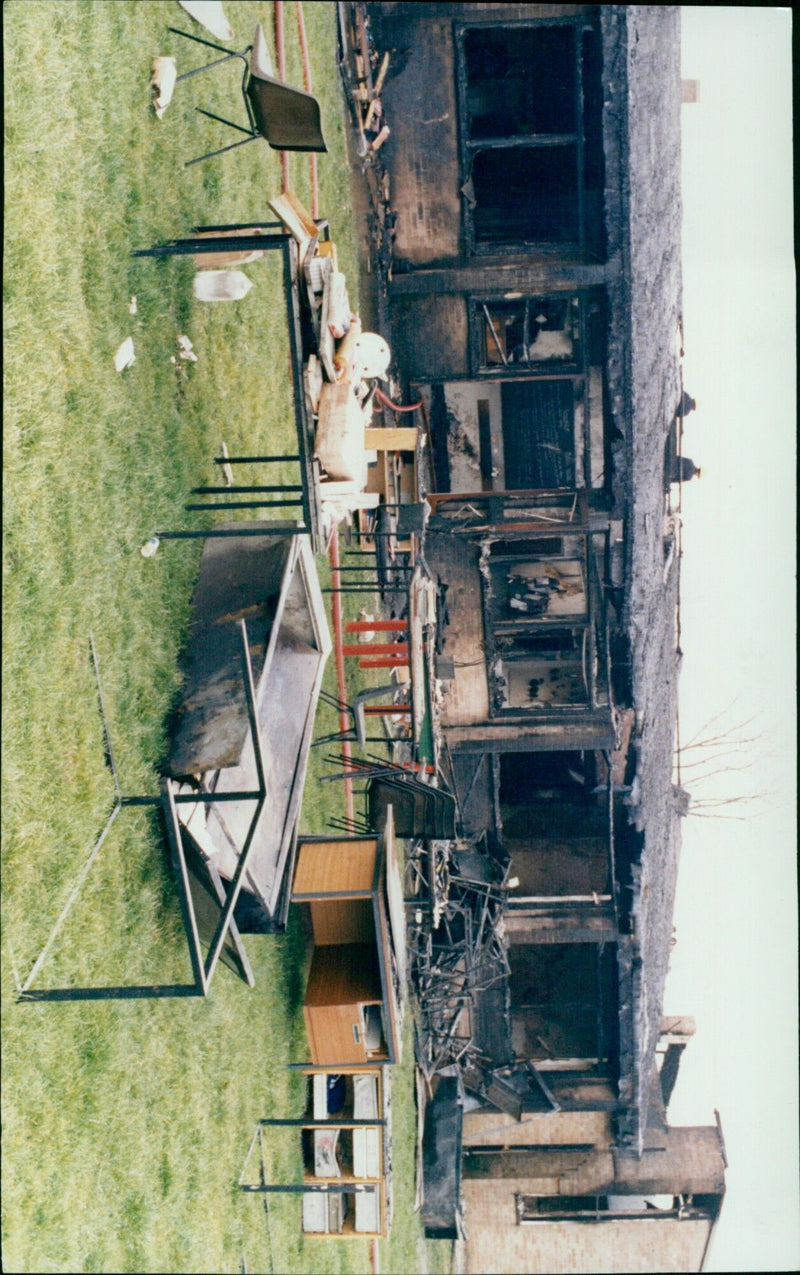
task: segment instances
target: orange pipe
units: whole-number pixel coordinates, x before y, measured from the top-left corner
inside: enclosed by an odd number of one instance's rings
[[[359,669],[365,670],[366,669],[389,668],[408,665],[408,657],[400,655],[398,656],[385,656],[372,659],[361,659],[359,662]]]
[[[422,399],[415,403],[404,406],[399,405],[393,402],[377,385],[374,391],[374,397],[385,406],[395,412],[401,413],[405,413],[413,411],[421,407],[423,403]]]
[[[340,593],[332,593],[331,598],[332,625],[334,632],[334,648],[339,700],[343,703],[347,703],[347,685],[342,642],[342,613]],[[332,587],[337,588],[341,587],[340,563],[338,529],[334,528],[329,547]],[[354,799],[351,779],[345,778],[343,782],[345,797],[347,819],[352,823],[355,815]],[[350,718],[347,710],[339,713],[339,723],[341,732],[346,733],[350,728]],[[345,740],[341,742],[342,756],[346,763],[351,758],[352,752],[350,742]]]
[[[372,654],[378,656],[403,656],[407,659],[409,651],[408,643],[395,642],[391,643],[363,643],[343,646],[343,655],[347,657],[360,656]]]

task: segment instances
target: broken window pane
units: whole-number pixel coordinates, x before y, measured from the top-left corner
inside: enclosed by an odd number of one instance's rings
[[[575,297],[557,298],[529,297],[511,301],[479,302],[478,311],[482,365],[493,369],[499,367],[532,367],[553,361],[574,364],[578,356],[580,324],[579,300]]]

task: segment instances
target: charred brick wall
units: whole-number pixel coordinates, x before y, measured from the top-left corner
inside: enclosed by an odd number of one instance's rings
[[[724,1190],[724,1164],[716,1126],[669,1128],[664,1149],[644,1152],[641,1159],[617,1157],[616,1181],[622,1190],[643,1193],[721,1194]]]
[[[408,379],[414,381],[439,381],[468,372],[468,331],[466,299],[458,295],[427,295],[415,297],[399,298],[394,302],[392,318],[394,347],[399,363]]]
[[[397,4],[368,5],[371,27],[377,48],[390,51],[399,70],[389,74],[383,93],[386,116],[392,131],[384,156],[391,178],[391,200],[397,214],[394,254],[397,262],[410,268],[456,261],[462,253],[461,186],[458,148],[459,138],[454,31],[454,22],[513,22],[566,17],[591,10],[592,6],[568,5],[459,4]]]

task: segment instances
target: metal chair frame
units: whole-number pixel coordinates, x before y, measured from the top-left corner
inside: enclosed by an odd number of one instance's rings
[[[235,58],[241,59],[244,63],[241,89],[250,127],[246,128],[200,107],[194,108],[201,114],[245,135],[244,139],[204,154],[184,163],[187,167],[222,154],[262,137],[275,150],[323,151],[327,149],[318,126],[318,140],[307,142],[271,141],[264,119],[259,120],[251,98],[251,90],[254,83],[271,84],[288,96],[313,102],[318,117],[320,107],[312,95],[257,72],[253,68],[251,55],[255,46],[255,40],[242,51],[229,51],[220,45],[174,27],[169,27],[168,31],[220,52],[225,56],[176,77],[176,84]]]

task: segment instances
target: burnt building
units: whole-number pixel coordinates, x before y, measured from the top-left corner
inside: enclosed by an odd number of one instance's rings
[[[382,150],[394,237],[383,296],[390,337],[409,399],[424,404],[431,454],[425,558],[442,589],[439,729],[465,836],[484,835],[507,867],[505,1035],[494,1036],[493,1064],[532,1068],[546,1083],[551,1110],[486,1103],[464,1117],[466,1262],[469,1270],[699,1269],[724,1190],[724,1154],[718,1129],[670,1130],[665,1113],[679,1049],[658,1069],[684,795],[672,782],[679,662],[679,558],[670,489],[676,407],[681,401],[680,15],[674,6],[383,3],[364,6],[375,50],[395,60],[381,95],[392,137]],[[653,1259],[653,1236],[672,1236]],[[587,1240],[586,1220],[602,1222]]]

